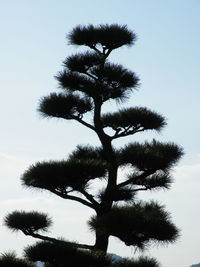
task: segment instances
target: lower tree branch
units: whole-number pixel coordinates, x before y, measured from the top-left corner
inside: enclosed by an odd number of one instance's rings
[[[61,240],[54,238],[50,238],[52,237],[45,236],[29,231],[23,231],[24,234],[27,235],[31,236],[38,239],[45,241],[48,241],[53,243],[57,243],[69,245],[76,248],[89,249],[94,249],[94,246],[84,244],[80,244],[72,242]]]

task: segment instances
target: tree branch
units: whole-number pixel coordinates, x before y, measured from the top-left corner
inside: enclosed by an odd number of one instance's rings
[[[64,244],[69,245],[73,247],[87,249],[94,249],[94,246],[84,244],[80,244],[72,242],[61,240],[54,238],[53,238],[46,236],[40,235],[40,234],[29,231],[21,231],[26,235],[28,235],[41,240],[48,241],[54,243]]]
[[[144,129],[135,129],[128,131],[126,130],[120,133],[117,131],[116,132],[113,136],[111,136],[112,141],[114,139],[116,139],[120,137],[124,137],[130,135],[132,135],[136,133],[144,131]]]
[[[63,194],[55,190],[50,190],[51,192],[61,197],[62,198],[72,200],[80,203],[93,209],[96,210],[96,207],[95,209],[94,205],[87,201],[83,199],[76,196],[69,195],[67,194]]]
[[[102,52],[101,51],[97,49],[95,45],[89,45],[89,47],[95,51],[96,53],[97,51],[97,55],[98,53],[101,57],[102,56]]]
[[[87,192],[83,190],[80,191],[94,206],[98,207],[99,205],[99,203],[94,199],[92,195]]]
[[[98,79],[94,76],[86,71],[85,73],[84,71],[84,74],[96,81],[98,81]]]
[[[117,186],[118,188],[131,184],[133,182],[134,182],[135,179],[143,179],[154,173],[156,171],[147,171],[145,172],[144,172],[140,175],[133,177],[123,182],[118,184]]]
[[[93,130],[94,131],[95,131],[95,127],[81,119],[82,118],[76,117],[78,116],[71,115],[71,118],[79,122],[85,126]]]
[[[138,188],[133,190],[134,192],[141,191],[145,191],[150,190],[150,188],[145,186],[145,187]]]
[[[108,50],[105,54],[106,58],[109,56],[113,49],[108,49]]]

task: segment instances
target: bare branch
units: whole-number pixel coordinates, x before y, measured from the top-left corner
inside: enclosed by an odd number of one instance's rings
[[[150,188],[145,186],[145,187],[138,188],[131,191],[137,192],[138,191],[145,191],[150,190]]]
[[[94,206],[98,207],[99,205],[99,203],[95,200],[93,196],[87,192],[83,190],[81,191],[80,191]]]
[[[96,81],[98,81],[98,80],[95,76],[91,74],[86,71],[85,73],[84,71],[84,74]]]
[[[101,56],[102,56],[102,52],[98,49],[97,49],[95,45],[90,45],[89,47],[99,54]]]
[[[107,58],[109,56],[112,51],[112,49],[108,49],[108,50],[105,55]]]
[[[86,122],[79,117],[77,116],[71,115],[71,118],[79,122],[85,126],[95,131],[95,127],[92,125]]]
[[[29,231],[23,231],[24,234],[27,235],[31,236],[38,239],[51,242],[54,243],[64,244],[69,245],[73,247],[87,249],[94,249],[94,246],[84,244],[80,244],[72,242],[61,240],[54,238],[52,238],[47,236],[41,235],[40,234]]]
[[[117,187],[119,188],[130,184],[134,182],[135,179],[144,179],[155,172],[156,171],[146,171],[139,175],[131,178],[123,182],[118,184]]]
[[[130,135],[132,135],[136,133],[144,131],[144,129],[135,129],[128,131],[126,130],[120,133],[118,132],[120,131],[116,131],[116,133],[112,136],[111,137],[112,141],[114,139],[116,139],[120,137],[124,137]]]
[[[95,209],[94,205],[87,201],[79,197],[66,194],[64,194],[55,190],[50,190],[51,192],[61,197],[62,198],[72,200],[80,203],[93,209],[96,210],[96,207]]]

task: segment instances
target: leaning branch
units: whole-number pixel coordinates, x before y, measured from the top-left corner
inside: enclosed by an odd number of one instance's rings
[[[95,131],[95,127],[92,125],[86,122],[80,118],[76,116],[71,115],[71,118],[77,121],[87,127]]]
[[[48,241],[53,243],[70,245],[71,246],[76,248],[89,249],[94,249],[94,246],[84,244],[80,244],[72,242],[61,240],[54,238],[50,238],[52,237],[45,236],[29,231],[21,231],[26,235],[28,235],[33,237],[44,241]]]
[[[84,190],[79,191],[95,206],[98,207],[99,205],[99,203],[95,200],[93,196]]]
[[[91,208],[95,210],[95,209],[94,205],[87,201],[79,197],[66,194],[64,194],[55,190],[50,190],[51,192],[61,197],[62,198],[72,200],[80,203]]]
[[[92,49],[98,54],[101,56],[102,56],[102,54],[100,50],[95,47],[97,46],[93,45],[87,45]]]
[[[129,136],[127,135],[132,135],[136,133],[144,131],[144,129],[132,129],[134,130],[127,131],[127,130],[120,133],[117,131],[116,132],[113,136],[111,136],[112,141],[114,139],[116,139],[122,137]]]
[[[117,186],[118,188],[123,187],[127,185],[129,185],[133,183],[134,183],[135,179],[144,179],[155,172],[156,171],[146,171],[139,175],[131,178],[123,182],[118,184]]]

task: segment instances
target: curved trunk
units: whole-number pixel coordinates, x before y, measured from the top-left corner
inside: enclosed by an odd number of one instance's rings
[[[112,192],[116,189],[117,177],[117,173],[118,167],[116,163],[115,153],[112,146],[111,141],[112,141],[110,137],[104,132],[103,127],[101,120],[101,105],[102,105],[101,101],[95,101],[94,120],[94,122],[95,130],[98,136],[103,148],[104,157],[108,164],[109,164],[108,171],[108,180],[106,188],[105,193],[101,201],[99,208],[97,212],[97,218],[102,216],[110,211],[112,207],[113,203],[112,197]],[[97,229],[96,232],[96,238],[94,248],[98,250],[100,250],[104,252],[107,252],[108,246],[109,234],[106,234],[102,232],[103,231]]]

